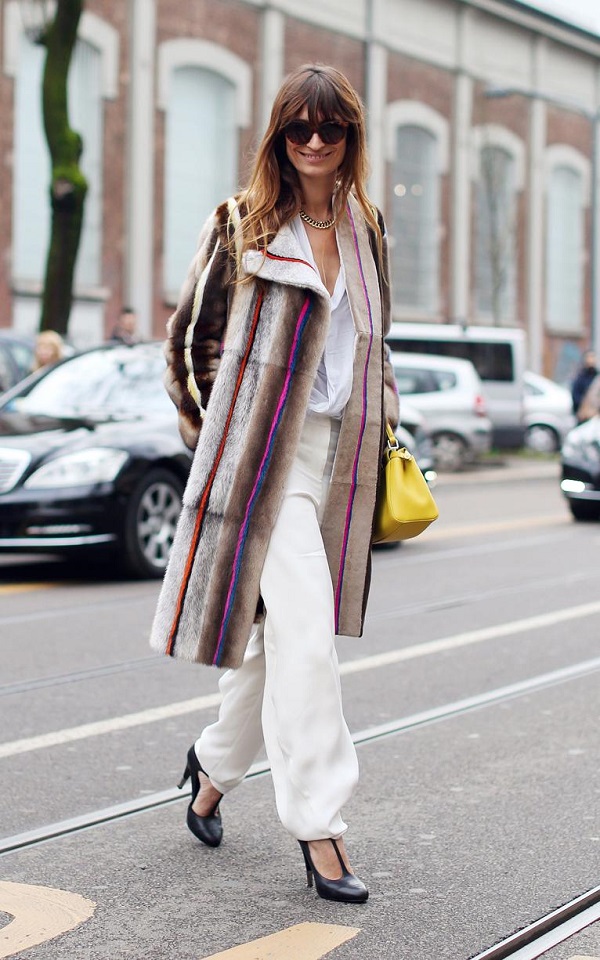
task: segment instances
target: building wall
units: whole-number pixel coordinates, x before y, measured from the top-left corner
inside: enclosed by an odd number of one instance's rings
[[[433,322],[456,319],[457,288],[464,282],[467,321],[477,322],[476,274],[478,149],[490,133],[516,145],[523,176],[516,195],[515,256],[517,267],[514,321],[530,333],[530,366],[550,374],[563,368],[566,347],[572,357],[599,331],[592,331],[591,244],[593,207],[589,198],[584,212],[583,310],[581,328],[549,332],[546,327],[545,213],[548,198],[539,178],[548,148],[565,148],[592,167],[592,114],[600,105],[600,40],[535,11],[527,12],[501,0],[475,0],[468,6],[458,0],[307,0],[301,5],[283,0],[212,0],[87,0],[86,11],[108,26],[118,41],[116,85],[104,95],[104,176],[101,286],[92,297],[95,314],[89,321],[88,340],[107,334],[125,301],[139,310],[142,333],[160,337],[173,304],[163,290],[164,231],[165,111],[160,99],[160,53],[172,40],[202,41],[234,57],[246,69],[251,97],[247,116],[239,121],[239,179],[245,180],[277,86],[284,74],[305,61],[329,62],[343,70],[368,103],[374,191],[388,217],[393,203],[388,128],[395,104],[411,102],[447,130],[448,163],[440,173],[439,272],[439,312],[426,318]],[[12,135],[14,119],[16,0],[6,0],[0,22],[0,107],[4,121],[0,130],[0,232],[4,239],[0,263],[0,326],[18,322],[11,269],[12,206]],[[151,42],[136,55],[133,16],[146,18]],[[74,329],[81,332],[91,316],[88,298],[76,297]],[[141,102],[136,91],[151,99],[148,113],[131,118]]]

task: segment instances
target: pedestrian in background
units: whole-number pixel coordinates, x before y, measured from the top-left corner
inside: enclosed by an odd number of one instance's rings
[[[389,288],[383,223],[364,192],[367,169],[364,113],[356,93],[339,70],[309,64],[288,77],[276,96],[269,125],[258,150],[248,189],[217,208],[207,221],[176,311],[168,325],[166,385],[179,410],[182,437],[196,450],[178,530],[155,617],[152,644],[172,656],[231,668],[219,681],[223,698],[217,722],[205,728],[189,751],[182,784],[191,776],[192,797],[187,816],[188,828],[204,843],[216,847],[222,839],[221,798],[242,781],[264,741],[271,768],[280,820],[301,845],[309,881],[325,899],[362,903],[369,896],[366,886],[352,873],[342,837],[347,828],[341,813],[358,780],[356,751],[343,715],[335,634],[361,636],[370,574],[370,544],[385,417],[396,426],[399,402],[383,338],[389,327]]]
[[[596,355],[594,350],[589,349],[584,352],[582,360],[582,364],[571,386],[571,392],[573,404],[573,412],[580,423],[589,417],[580,413],[583,400],[592,382],[598,374],[598,370],[596,364]]]
[[[65,354],[65,345],[63,339],[60,334],[53,330],[45,330],[38,333],[35,339],[33,361],[31,370],[34,372],[57,362],[63,358]]]
[[[140,341],[137,332],[137,313],[130,307],[124,307],[117,322],[112,331],[109,342],[131,345]]]

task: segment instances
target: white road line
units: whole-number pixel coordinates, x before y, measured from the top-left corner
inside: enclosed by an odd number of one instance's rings
[[[35,750],[46,748],[139,726],[199,711],[219,704],[222,698],[218,693],[203,696],[117,717],[51,732],[46,734],[0,744],[0,759]]]
[[[600,601],[597,601],[459,634],[355,660],[347,661],[340,665],[341,675],[349,675],[383,667],[503,637],[513,636],[594,615],[600,613]],[[0,759],[114,732],[200,711],[218,705],[221,699],[220,694],[210,694],[204,696],[124,715],[60,730],[41,735],[0,744]]]

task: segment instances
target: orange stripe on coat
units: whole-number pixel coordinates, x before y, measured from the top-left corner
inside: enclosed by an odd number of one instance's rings
[[[258,296],[245,353],[241,362],[235,387],[219,447],[199,505],[192,538],[180,588],[176,608],[169,635],[165,654],[172,657],[177,633],[182,613],[196,551],[208,501],[214,481],[223,453],[236,402],[253,343],[264,295],[262,290]]]

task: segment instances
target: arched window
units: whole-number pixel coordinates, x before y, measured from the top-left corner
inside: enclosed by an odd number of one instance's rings
[[[392,209],[390,241],[394,304],[400,311],[410,308],[422,313],[436,313],[439,307],[439,232],[440,210],[440,176],[438,154],[438,139],[434,132],[413,124],[397,126],[392,172]]]
[[[44,279],[50,227],[49,189],[51,174],[49,154],[44,135],[40,95],[45,51],[21,33],[15,91],[14,180],[13,203],[13,256],[12,271],[15,284],[37,289]],[[76,44],[69,73],[68,88],[70,119],[71,126],[82,136],[84,147],[80,166],[90,185],[85,204],[83,228],[75,276],[75,289],[99,285],[101,278],[102,209],[102,100],[101,55],[97,48],[80,39]]]
[[[197,244],[200,228],[212,209],[236,190],[238,178],[238,124],[236,116],[236,87],[230,79],[212,70],[197,66],[179,66],[171,71],[166,106],[165,186],[164,287],[167,299],[172,300],[176,297]]]
[[[569,165],[558,164],[551,169],[548,182],[546,264],[546,306],[547,326],[551,331],[579,333],[583,326],[584,238],[584,214],[585,192],[582,172]]]
[[[480,150],[477,189],[476,252],[476,305],[478,314],[491,318],[495,324],[515,321],[516,295],[516,218],[517,214],[516,191],[516,166],[514,156],[501,145],[483,145]]]

